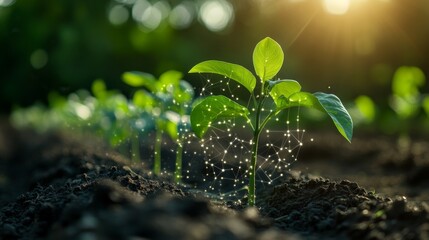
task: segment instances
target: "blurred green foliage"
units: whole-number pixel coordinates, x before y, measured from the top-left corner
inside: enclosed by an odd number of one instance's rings
[[[429,33],[429,2],[425,0],[406,1],[396,0],[351,1],[349,12],[342,15],[334,15],[325,11],[322,0],[279,1],[273,0],[254,0],[250,1],[232,0],[128,0],[93,1],[77,0],[73,1],[57,0],[37,1],[25,0],[6,0],[0,2],[0,113],[9,113],[14,106],[28,106],[38,101],[47,103],[50,91],[65,96],[80,89],[90,89],[94,79],[102,78],[110,88],[123,92],[125,96],[131,96],[133,89],[118,81],[123,72],[136,69],[159,75],[169,69],[185,72],[197,62],[207,59],[229,59],[235,63],[240,62],[247,67],[251,66],[248,53],[259,39],[268,36],[275,38],[288,52],[284,59],[288,69],[282,69],[279,75],[287,75],[294,79],[301,79],[301,85],[310,91],[327,90],[333,92],[352,104],[354,98],[363,95],[370,97],[374,103],[377,111],[375,117],[387,122],[413,121],[419,117],[396,119],[400,116],[391,109],[391,104],[399,106],[404,98],[391,99],[395,71],[401,66],[416,66],[428,77],[429,71],[429,45],[427,41]],[[200,87],[201,76],[184,76],[195,86]],[[427,98],[419,100],[423,109],[429,109]],[[422,93],[429,92],[426,84],[418,89]]]

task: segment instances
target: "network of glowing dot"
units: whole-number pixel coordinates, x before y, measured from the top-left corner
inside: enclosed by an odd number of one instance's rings
[[[192,175],[191,167],[197,163],[203,161],[202,170],[192,174],[202,174],[202,182],[196,184],[196,188],[211,196],[215,195],[223,199],[237,200],[243,197],[247,192],[246,186],[250,172],[250,164],[252,145],[252,130],[243,117],[232,118],[223,117],[210,123],[210,127],[202,139],[197,138],[194,134],[188,134],[185,142],[184,155],[191,159],[184,174],[184,180],[201,177]],[[305,129],[300,128],[299,107],[295,111],[285,110],[285,116],[275,116],[271,119],[271,123],[279,127],[265,127],[260,136],[256,174],[258,188],[274,184],[281,179],[290,168],[291,164],[297,161],[300,150],[303,144]],[[234,81],[228,78],[224,78],[213,80],[204,78],[204,84],[201,88],[200,97],[205,97],[213,95],[224,95],[248,108],[251,114],[255,113],[252,100],[244,88]],[[261,112],[267,115],[275,109],[274,102],[267,102]],[[215,111],[222,111],[221,107]]]

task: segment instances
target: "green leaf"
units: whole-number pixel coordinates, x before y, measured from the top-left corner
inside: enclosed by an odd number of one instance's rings
[[[177,140],[178,136],[178,123],[176,123],[171,121],[167,121],[166,124],[166,128],[165,130],[172,140]]]
[[[320,104],[318,100],[313,94],[306,92],[298,92],[293,94],[288,97],[282,96],[278,98],[276,103],[277,107],[277,111],[292,107],[298,107],[298,106],[317,109],[321,111],[324,111],[324,109]]]
[[[253,54],[253,63],[255,71],[262,81],[263,82],[273,78],[280,70],[283,64],[284,58],[284,54],[280,45],[275,41],[268,37],[258,43],[255,48]]]
[[[122,77],[124,82],[130,86],[135,87],[145,87],[149,90],[153,92],[155,92],[157,83],[156,79],[153,75],[146,73],[134,71],[135,72],[125,72]]]
[[[105,99],[107,95],[106,86],[103,80],[99,79],[96,79],[92,84],[91,88],[92,92],[97,99],[103,100]]]
[[[343,137],[344,137],[350,142],[351,142],[353,131],[353,124],[352,119],[340,100],[336,95],[332,94],[328,94],[319,92],[313,94],[318,100],[320,104],[332,119],[337,129]]]
[[[277,100],[282,96],[286,97],[287,98],[293,94],[301,91],[301,86],[297,81],[293,80],[278,80],[274,81],[269,81],[270,92],[269,93],[273,99],[276,103],[277,105]]]
[[[351,118],[349,114],[338,97],[333,94],[329,94],[318,92],[313,94],[306,92],[300,92],[293,94],[288,98],[284,97],[280,97],[278,100],[277,111],[288,108],[297,106],[311,108],[319,110],[328,114],[334,123],[337,129],[343,137],[344,137],[350,142],[352,138],[353,130],[353,123]]]
[[[165,72],[159,77],[159,79],[157,89],[159,91],[166,91],[170,90],[170,91],[179,85],[180,81],[183,76],[184,75],[180,72],[172,70]]]
[[[243,117],[247,119],[249,112],[247,108],[239,104],[224,96],[221,95],[217,96],[211,96],[206,98],[202,100],[196,105],[194,107],[191,113],[191,126],[195,134],[201,139],[212,124],[216,120],[222,118],[228,118]]]
[[[369,97],[365,95],[360,95],[362,96],[358,96],[355,100],[355,104],[357,108],[361,114],[364,119],[368,122],[372,122],[374,119],[376,115],[376,108],[374,103],[372,99]]]
[[[188,73],[208,73],[219,74],[236,81],[242,85],[251,93],[252,93],[256,85],[256,79],[254,75],[248,70],[240,65],[230,63],[221,61],[213,60],[209,60],[200,63],[194,66]]]
[[[150,109],[155,105],[154,100],[150,93],[144,90],[139,90],[135,92],[133,96],[133,103],[134,105],[143,109]]]
[[[426,80],[423,72],[420,68],[412,66],[403,66],[398,68],[395,73],[393,78],[392,85],[392,90],[395,95],[406,98],[420,95],[419,88],[423,86]]]
[[[177,104],[181,105],[182,104],[187,103],[191,101],[194,95],[194,90],[193,88],[187,81],[181,80],[179,86],[173,90],[173,97]]]

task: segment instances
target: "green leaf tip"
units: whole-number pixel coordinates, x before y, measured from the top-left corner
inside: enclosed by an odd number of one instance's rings
[[[247,108],[224,96],[219,95],[217,96],[212,96],[205,98],[197,103],[193,108],[191,114],[190,118],[192,130],[193,130],[197,137],[202,138],[207,131],[209,127],[211,127],[214,122],[215,121],[222,118],[228,118],[243,117],[247,119],[249,112]]]
[[[277,111],[292,107],[304,107],[318,110],[327,113],[334,123],[336,127],[339,132],[347,141],[351,142],[352,137],[353,133],[353,124],[352,119],[340,100],[336,95],[319,92],[314,93],[314,94],[306,92],[296,92],[288,97],[282,96],[277,99],[276,103],[277,107]]]
[[[332,94],[328,94],[320,92],[317,92],[313,94],[318,100],[320,104],[325,111],[332,119],[337,129],[340,133],[347,141],[351,142],[353,133],[353,122],[351,117],[343,105],[341,101],[336,95]]]
[[[255,71],[258,77],[264,82],[273,78],[280,70],[283,64],[284,58],[284,54],[282,49],[280,45],[276,41],[269,37],[266,37],[257,44],[254,50],[253,55],[253,63]]]
[[[209,60],[200,63],[194,66],[188,73],[207,73],[218,74],[224,76],[233,80],[239,83],[245,87],[248,91],[252,93],[256,85],[256,79],[254,75],[248,70],[242,66],[237,64],[230,63],[216,60]]]

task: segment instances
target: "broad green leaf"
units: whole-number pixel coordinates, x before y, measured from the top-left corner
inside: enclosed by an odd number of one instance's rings
[[[340,100],[336,95],[332,94],[328,94],[319,92],[313,94],[318,100],[320,104],[332,119],[337,129],[343,137],[345,137],[350,143],[352,138],[353,132],[353,124],[352,119]]]
[[[176,87],[179,85],[180,81],[183,76],[184,75],[180,72],[172,70],[169,71],[165,72],[159,77],[159,78],[157,90],[160,91],[171,91]]]
[[[149,109],[153,107],[154,105],[154,100],[150,93],[144,90],[139,90],[135,92],[133,96],[133,103],[134,105],[143,109]]]
[[[252,93],[256,85],[256,79],[254,75],[250,71],[243,67],[239,65],[221,61],[213,60],[209,60],[200,63],[194,66],[188,73],[208,73],[219,74],[236,81],[242,85],[251,93]]]
[[[156,90],[157,81],[153,75],[146,73],[134,71],[135,72],[125,72],[122,77],[124,82],[130,86],[135,87],[145,87],[149,90],[153,92],[157,91]]]
[[[352,120],[349,114],[338,97],[332,94],[328,94],[319,92],[313,94],[306,92],[299,92],[291,95],[289,98],[283,97],[278,99],[277,111],[288,108],[298,106],[316,109],[327,113],[331,118],[340,134],[344,137],[350,142],[352,138],[353,130],[353,125]]]
[[[253,63],[255,71],[262,81],[263,82],[273,78],[280,70],[283,64],[284,58],[284,54],[280,45],[275,41],[268,37],[258,43],[255,48],[253,54]]]
[[[269,81],[270,91],[269,93],[273,99],[276,103],[277,105],[277,100],[282,96],[286,97],[287,98],[293,94],[301,91],[301,86],[297,81],[293,80],[278,80],[274,81]]]
[[[276,103],[277,105],[277,111],[292,107],[298,107],[298,106],[317,109],[321,111],[324,111],[324,109],[321,105],[318,100],[313,94],[306,92],[298,92],[293,94],[288,97],[282,96],[278,98]]]
[[[191,125],[192,129],[196,135],[200,138],[202,138],[208,129],[210,127],[211,127],[214,121],[220,118],[228,118],[243,117],[247,119],[249,112],[247,108],[239,104],[224,96],[221,95],[217,96],[211,96],[206,98],[202,100],[196,105],[194,107],[191,113]]]

